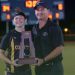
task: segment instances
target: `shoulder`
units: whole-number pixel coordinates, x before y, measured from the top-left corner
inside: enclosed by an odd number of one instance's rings
[[[10,33],[5,34],[2,38],[3,39],[5,39],[10,37]]]
[[[51,22],[48,28],[49,35],[54,36],[52,35],[56,36],[62,34],[63,34],[60,26],[55,23]]]
[[[39,24],[35,25],[34,25],[32,29],[31,33],[36,35],[37,33],[38,28]]]
[[[3,39],[8,39],[12,36],[13,30],[5,34],[2,38]]]
[[[51,22],[49,26],[49,30],[54,31],[61,31],[61,27],[55,23]]]

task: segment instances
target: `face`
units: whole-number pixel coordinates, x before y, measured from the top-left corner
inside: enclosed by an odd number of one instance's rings
[[[26,20],[23,16],[19,15],[17,16],[15,16],[13,20],[13,22],[16,27],[20,27],[25,25],[25,22]]]
[[[35,10],[35,14],[38,20],[42,20],[47,19],[49,14],[49,10],[48,9],[41,6],[39,7]]]

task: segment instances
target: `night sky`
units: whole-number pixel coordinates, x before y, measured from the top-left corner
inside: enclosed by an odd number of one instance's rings
[[[75,0],[64,0],[64,12],[65,12],[65,18],[64,21],[62,21],[62,25],[61,25],[62,28],[67,27],[72,30],[73,33],[75,33]],[[5,30],[5,27],[2,25],[0,26],[0,32],[3,32],[3,30]],[[2,24],[3,24],[3,23]]]
[[[64,0],[64,4],[65,14],[65,20],[74,20],[75,18],[75,0]],[[0,9],[0,11],[1,11],[1,10]]]
[[[73,20],[75,19],[75,0],[64,0],[65,2],[64,6],[65,4],[65,14],[66,20],[70,20],[68,21]]]
[[[65,19],[63,23],[65,23],[61,26],[64,28],[66,27],[71,31],[68,33],[72,34],[71,33],[75,34],[75,0],[64,0],[65,10]]]

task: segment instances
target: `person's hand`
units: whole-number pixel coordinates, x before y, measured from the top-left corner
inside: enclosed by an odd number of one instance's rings
[[[18,63],[19,59],[16,59],[13,64],[15,67],[19,67],[23,65],[25,64],[20,64]]]
[[[42,65],[44,63],[43,59],[37,58],[35,58],[36,62],[35,65],[38,66]]]

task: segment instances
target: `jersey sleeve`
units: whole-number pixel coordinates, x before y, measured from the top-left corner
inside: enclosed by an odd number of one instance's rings
[[[52,31],[51,38],[52,36],[51,40],[52,38],[52,43],[53,47],[58,47],[56,46],[64,45],[64,40],[62,31],[60,27],[59,26],[55,26],[52,28]]]
[[[9,39],[10,39],[8,34],[4,35],[1,41],[0,45],[0,49],[5,50],[9,47]]]

